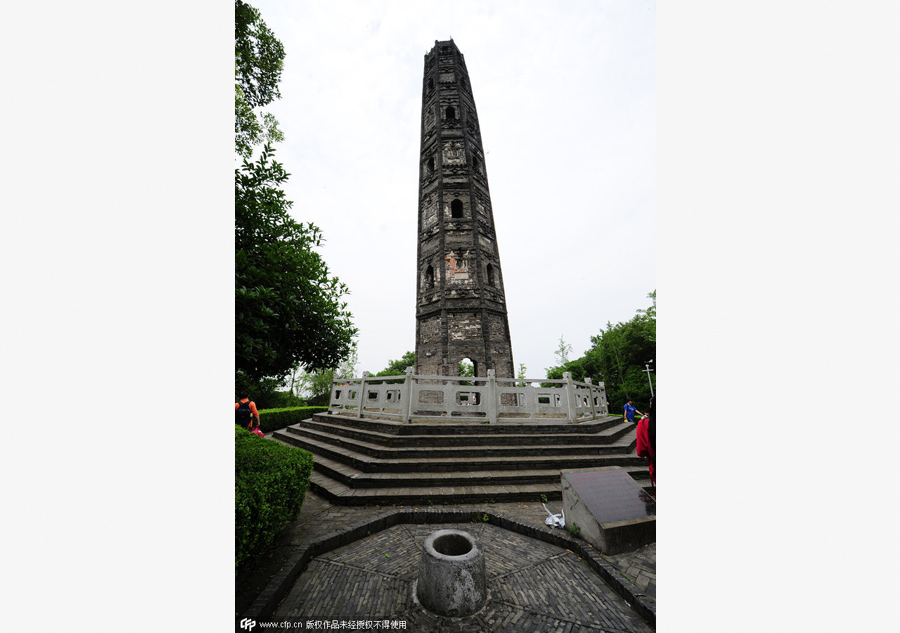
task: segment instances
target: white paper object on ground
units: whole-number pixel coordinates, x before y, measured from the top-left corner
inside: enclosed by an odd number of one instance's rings
[[[559,514],[554,514],[549,510],[548,510],[546,505],[542,503],[542,505],[549,515],[545,522],[548,526],[554,527],[565,528],[565,521],[564,510]]]

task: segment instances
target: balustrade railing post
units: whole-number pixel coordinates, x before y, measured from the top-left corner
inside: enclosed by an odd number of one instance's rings
[[[577,415],[575,409],[575,404],[574,397],[575,399],[574,388],[571,372],[564,372],[563,377],[566,382],[565,388],[566,390],[568,414],[569,419],[574,423],[577,419]]]
[[[410,421],[413,379],[414,367],[408,367],[405,371],[405,378],[401,392],[402,402],[401,408],[402,414],[402,419],[403,423],[409,423]]]
[[[362,377],[360,381],[359,390],[359,402],[357,412],[357,417],[362,419],[363,408],[365,401],[365,387],[366,379],[370,376],[370,372],[364,370]]]
[[[335,386],[338,382],[333,379],[330,387],[331,391],[329,401],[329,408],[328,413],[331,414],[335,412],[336,402],[335,395],[336,391]]]
[[[596,410],[594,400],[594,389],[592,384],[591,377],[587,376],[584,381],[589,385],[588,389],[588,393],[591,411],[591,419],[597,419]]]
[[[497,423],[498,417],[498,397],[496,384],[495,369],[489,369],[488,372],[487,390],[488,400],[488,411],[487,411],[490,423],[493,424]]]

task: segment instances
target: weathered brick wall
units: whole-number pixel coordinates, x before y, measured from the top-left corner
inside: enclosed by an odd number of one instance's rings
[[[439,315],[426,319],[422,319],[417,322],[417,341],[416,354],[417,366],[416,373],[424,375],[442,375],[441,367],[442,359],[442,323]]]
[[[467,357],[475,363],[478,376],[486,376],[488,369],[495,369],[497,377],[514,377],[510,337],[507,322],[502,273],[494,226],[485,159],[472,89],[464,58],[452,41],[440,42],[425,56],[421,129],[420,180],[418,219],[416,374],[457,376],[457,361]]]

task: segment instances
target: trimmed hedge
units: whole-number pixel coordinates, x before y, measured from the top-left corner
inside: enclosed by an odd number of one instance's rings
[[[235,562],[236,570],[246,560],[271,543],[278,532],[299,513],[307,491],[313,466],[313,455],[304,450],[261,438],[237,426],[235,430]]]
[[[297,407],[259,410],[261,430],[265,433],[269,433],[298,423],[309,418],[314,414],[328,411],[328,406],[322,407],[306,406],[308,407]]]

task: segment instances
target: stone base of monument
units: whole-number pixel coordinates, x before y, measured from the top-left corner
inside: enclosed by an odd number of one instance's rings
[[[565,470],[561,471],[561,483],[566,527],[571,530],[577,526],[579,536],[605,554],[615,554],[635,550],[656,540],[656,511],[654,499],[622,468],[614,466],[606,468]]]
[[[472,615],[483,607],[487,596],[484,558],[482,545],[468,533],[461,530],[445,529],[436,531],[427,537],[424,544],[416,590],[416,596],[423,607],[440,615],[459,617]]]

